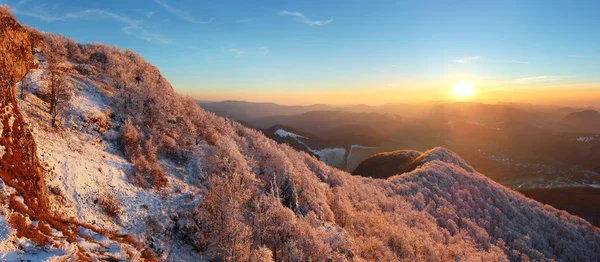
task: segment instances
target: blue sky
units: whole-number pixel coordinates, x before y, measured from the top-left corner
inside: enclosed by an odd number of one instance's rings
[[[532,96],[536,93],[566,91],[573,93],[569,101],[558,97],[545,102],[579,103],[574,97],[600,95],[600,1],[375,1],[357,0],[335,1],[231,1],[217,0],[177,1],[159,0],[137,1],[92,1],[0,0],[0,4],[9,4],[18,21],[45,31],[60,33],[81,42],[100,42],[134,50],[160,69],[178,91],[205,100],[239,99],[299,104],[314,103],[367,103],[374,104],[445,99],[448,90],[456,81],[470,81],[487,101],[496,96],[511,98],[510,92]]]

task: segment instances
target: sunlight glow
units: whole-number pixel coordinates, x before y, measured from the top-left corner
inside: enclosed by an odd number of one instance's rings
[[[458,82],[453,85],[453,89],[449,92],[459,97],[467,97],[471,95],[475,92],[472,88],[472,83],[463,81],[459,82]]]

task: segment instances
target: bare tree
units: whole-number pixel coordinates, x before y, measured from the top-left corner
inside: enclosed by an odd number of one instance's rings
[[[65,110],[65,105],[71,100],[71,95],[67,81],[64,78],[63,74],[53,69],[50,73],[50,107],[49,112],[52,118],[51,123],[52,126],[56,126],[56,122]]]
[[[28,92],[30,83],[31,83],[31,79],[29,75],[29,74],[22,79],[20,87],[21,88],[21,92],[20,99],[22,100],[24,99],[27,92]]]

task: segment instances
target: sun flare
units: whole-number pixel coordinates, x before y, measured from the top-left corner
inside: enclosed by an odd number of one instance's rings
[[[464,98],[465,97],[467,97],[471,95],[475,92],[472,87],[472,83],[463,81],[459,82],[458,82],[453,85],[453,89],[449,92],[456,96]]]

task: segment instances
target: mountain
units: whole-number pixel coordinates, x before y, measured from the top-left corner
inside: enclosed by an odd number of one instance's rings
[[[247,121],[254,118],[260,118],[274,115],[275,113],[281,115],[293,115],[300,114],[312,111],[329,110],[335,109],[332,106],[315,104],[316,105],[302,106],[293,106],[281,105],[274,103],[261,103],[241,101],[223,101],[219,102],[197,102],[204,109],[234,120],[240,120]]]
[[[525,103],[517,103],[511,102],[509,103],[499,103],[497,104],[510,106],[518,109],[526,111],[530,111],[540,113],[553,120],[554,121],[558,121],[563,118],[568,114],[585,110],[595,110],[595,108],[591,106],[585,107],[568,107],[556,105],[541,105]]]
[[[402,118],[395,115],[371,113],[357,113],[342,111],[313,111],[297,115],[285,116],[280,115],[254,119],[249,122],[258,127],[267,128],[276,125],[285,125],[314,134],[322,139],[339,146],[349,146],[353,144],[370,145],[376,144],[385,139],[396,129],[404,125]],[[379,128],[383,126],[388,127],[385,129]]]
[[[274,103],[262,103],[242,101],[228,101],[213,102],[201,101],[197,102],[203,109],[231,119],[239,121],[250,122],[256,119],[271,117],[277,117],[297,115],[315,111],[341,111],[355,113],[372,113],[394,115],[406,117],[413,116],[430,106],[426,104],[412,104],[390,103],[379,106],[375,106],[363,104],[353,105],[330,105],[318,104],[303,106],[294,106],[282,105]]]
[[[532,200],[493,181],[476,171],[452,151],[438,147],[420,154],[409,171],[386,180],[359,177],[328,166],[313,157],[267,138],[260,132],[201,109],[194,100],[178,94],[158,70],[136,53],[97,43],[80,45],[69,38],[20,27],[2,6],[0,20],[0,45],[2,64],[2,103],[3,111],[0,144],[3,150],[0,173],[0,260],[117,261],[410,261],[454,260],[511,261],[534,260],[597,261],[600,256],[600,230],[582,219]],[[5,67],[18,73],[5,74]]]
[[[559,124],[562,129],[567,132],[582,133],[589,133],[600,134],[600,112],[593,110],[583,110],[585,111],[571,113],[566,116],[560,120]]]
[[[525,123],[539,127],[547,127],[552,125],[552,121],[542,114],[532,111],[521,110],[508,105],[495,105],[479,103],[472,103],[462,102],[460,103],[443,103],[435,105],[429,110],[425,112],[422,116],[434,121],[446,122],[451,121],[459,121],[476,123],[481,124],[494,124],[500,122],[512,121]]]

